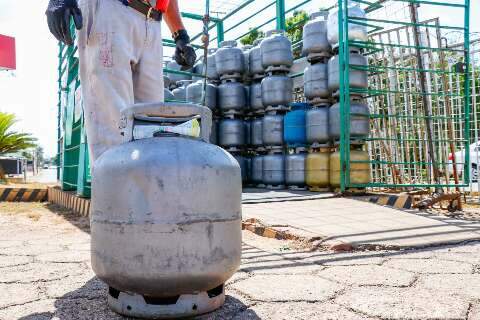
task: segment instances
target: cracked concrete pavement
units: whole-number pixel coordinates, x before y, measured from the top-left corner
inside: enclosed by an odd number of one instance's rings
[[[328,251],[303,251],[293,242],[263,238],[246,231],[243,235],[243,254],[241,268],[227,284],[227,297],[225,306],[216,312],[198,317],[197,319],[230,319],[235,320],[256,319],[451,319],[480,320],[480,242],[475,242],[458,245],[434,247],[418,250],[388,251],[369,251],[346,253],[339,253]],[[67,211],[45,204],[0,204],[0,319],[10,320],[77,319],[126,319],[110,311],[106,304],[106,286],[94,276],[89,264],[89,235],[88,220],[71,214]]]

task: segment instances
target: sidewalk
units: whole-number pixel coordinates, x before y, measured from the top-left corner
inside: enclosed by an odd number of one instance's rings
[[[373,246],[379,246],[383,248],[400,248],[423,247],[441,244],[453,244],[465,241],[480,240],[480,221],[470,221],[454,219],[423,213],[416,210],[401,210],[357,200],[353,198],[327,198],[321,199],[307,199],[303,201],[290,201],[279,203],[269,202],[243,205],[243,219],[255,218],[267,225],[287,226],[294,232],[313,237],[319,237],[326,240],[333,240],[348,243],[358,247]]]
[[[313,319],[457,319],[480,320],[480,242],[417,250],[391,251],[374,251],[347,253],[336,253],[328,251],[317,251],[309,252],[297,249],[298,243],[265,238],[244,231],[242,264],[240,270],[227,284],[227,300],[225,306],[216,312],[196,318],[210,320],[223,319],[227,320],[266,319],[270,320]],[[0,300],[0,319],[10,320],[81,319],[126,319],[111,312],[106,305],[106,286],[95,278],[89,263],[89,237],[88,219],[72,215],[55,207],[38,204],[0,204]],[[244,211],[255,212],[253,206]]]

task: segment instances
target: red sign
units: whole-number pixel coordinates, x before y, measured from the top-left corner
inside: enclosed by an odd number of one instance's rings
[[[16,57],[15,42],[15,38],[6,36],[0,34],[0,70],[4,69],[8,70],[12,70],[16,69]]]

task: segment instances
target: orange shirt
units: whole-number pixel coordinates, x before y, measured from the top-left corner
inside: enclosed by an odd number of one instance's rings
[[[164,13],[165,13],[168,8],[168,7],[170,0],[157,0],[156,9]]]

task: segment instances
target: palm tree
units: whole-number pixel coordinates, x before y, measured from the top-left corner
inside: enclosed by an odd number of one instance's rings
[[[36,139],[29,134],[25,133],[19,133],[11,130],[12,127],[17,121],[14,114],[0,112],[0,155],[18,152],[30,148],[37,146],[35,145]],[[4,180],[4,171],[0,163],[0,180]]]
[[[17,122],[15,115],[7,113],[0,112],[0,155],[21,151],[30,148],[37,146],[35,145],[36,139],[27,133],[19,133],[11,130],[12,126]]]

